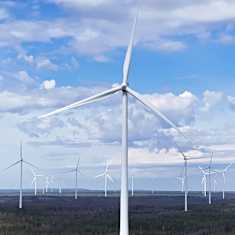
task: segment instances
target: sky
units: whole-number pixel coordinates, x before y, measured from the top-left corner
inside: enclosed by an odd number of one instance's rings
[[[104,170],[107,160],[110,164],[110,173],[116,181],[109,188],[118,190],[120,186],[121,128],[121,95],[117,94],[99,102],[43,120],[38,120],[38,116],[110,88],[122,82],[122,68],[134,18],[139,8],[140,14],[138,20],[129,81],[130,87],[137,91],[170,119],[174,121],[187,138],[192,140],[193,144],[179,136],[176,131],[152,114],[133,98],[129,98],[129,173],[134,176],[137,189],[176,190],[181,188],[176,178],[183,174],[183,161],[180,151],[184,151],[188,156],[200,158],[189,161],[189,189],[200,191],[202,175],[197,166],[207,167],[210,153],[213,152],[213,167],[220,170],[235,162],[235,132],[234,128],[235,100],[235,72],[234,68],[235,50],[235,1],[231,0],[147,0],[143,1],[125,0],[36,0],[16,1],[6,0],[0,2],[0,124],[2,136],[0,142],[1,169],[5,168],[19,159],[19,147],[22,140],[24,158],[40,168],[39,172],[54,177],[53,187],[60,183],[64,187],[73,187],[75,179],[73,174],[63,174],[66,170],[74,168],[79,157],[81,170],[84,174],[80,176],[79,187],[91,189],[103,189],[103,179],[93,179]],[[1,174],[0,188],[17,188],[19,179],[19,167],[16,166]],[[226,190],[234,190],[235,186],[232,179],[235,174],[233,166],[227,171]],[[32,187],[32,174],[29,166],[24,167],[24,184],[26,188]],[[218,191],[222,188],[222,175],[215,175]],[[195,150],[195,146],[203,147]],[[44,183],[42,178],[40,184]]]

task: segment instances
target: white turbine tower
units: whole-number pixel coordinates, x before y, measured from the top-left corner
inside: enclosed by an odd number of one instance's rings
[[[97,175],[95,178],[105,177],[104,178],[104,194],[106,198],[107,196],[107,192],[108,180],[111,180],[109,181],[114,182],[113,179],[109,173],[109,165],[108,161],[106,161],[106,165],[105,170],[102,174]]]
[[[180,177],[176,177],[176,178],[179,182],[181,186],[181,192],[184,192],[184,186],[185,180],[183,176],[178,176]]]
[[[131,62],[133,43],[134,45],[134,38],[137,20],[137,16],[134,21],[133,27],[131,32],[131,36],[129,44],[127,50],[123,66],[123,75],[122,84],[98,94],[90,97],[71,104],[67,106],[46,114],[39,117],[41,119],[61,113],[68,110],[73,109],[96,102],[102,99],[118,92],[122,92],[122,145],[121,168],[121,185],[120,208],[120,235],[128,235],[129,233],[128,203],[128,96],[131,96],[138,100],[141,103],[157,117],[162,119],[177,131],[181,135],[186,139],[187,139],[180,129],[153,105],[145,98],[129,87],[128,80]],[[192,143],[191,139],[189,142]]]
[[[184,161],[184,177],[183,175],[184,181],[184,196],[185,200],[183,201],[185,201],[184,206],[185,204],[184,208],[184,211],[187,212],[188,210],[188,168],[187,170],[188,166],[188,160],[191,158],[189,158],[182,152],[180,152],[183,157]]]
[[[227,166],[222,170],[216,170],[216,172],[222,174],[223,182],[223,188],[222,195],[224,201],[225,198],[225,192],[226,178],[225,174],[226,174],[229,169],[232,165],[232,163]]]
[[[35,168],[38,168],[31,163],[23,159],[23,155],[22,142],[20,144],[20,160],[17,161],[9,166],[10,167],[5,168],[5,170],[7,170],[19,164],[20,166],[20,179],[19,196],[19,206],[20,210],[22,208],[22,204],[23,190],[23,164],[25,164]]]
[[[78,178],[79,168],[80,158],[78,158],[75,170],[75,199],[79,198],[78,197]]]
[[[37,181],[39,177],[43,177],[43,175],[39,174],[37,174],[32,168],[31,170],[33,177],[32,184],[34,184],[34,195],[37,196],[37,186],[38,182]]]
[[[48,189],[50,184],[50,176],[46,176],[45,179],[45,193],[48,193]]]
[[[131,194],[133,198],[134,196],[134,177],[132,174],[131,179]]]

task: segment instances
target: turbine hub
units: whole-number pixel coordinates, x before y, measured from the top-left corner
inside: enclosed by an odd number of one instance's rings
[[[121,87],[122,91],[126,91],[127,85],[128,84],[122,83]]]

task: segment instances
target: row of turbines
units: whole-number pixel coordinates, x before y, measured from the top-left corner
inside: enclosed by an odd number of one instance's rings
[[[213,154],[212,152],[210,162],[207,167],[204,168],[200,166],[198,167],[202,174],[202,182],[201,180],[202,188],[202,192],[205,198],[208,194],[208,204],[210,205],[212,202],[212,195],[211,197],[212,189],[212,185],[213,183],[214,193],[216,190],[216,185],[217,183],[216,176],[221,175],[223,180],[222,196],[223,200],[225,199],[225,195],[226,175],[227,171],[231,168],[232,164],[232,163],[228,164],[224,169],[217,169],[212,167],[212,162]],[[184,164],[183,173],[179,176],[175,178],[180,182],[181,186],[181,192],[184,192],[185,196],[185,207],[184,209],[186,213],[188,210],[188,162],[188,158],[184,156]],[[197,158],[192,158],[189,160],[195,159],[199,159]],[[214,177],[213,182],[212,181],[212,177]]]
[[[17,165],[20,165],[20,177],[19,200],[19,208],[22,209],[23,187],[23,168],[24,164],[30,166],[33,178],[32,183],[34,186],[34,195],[37,196],[38,188],[38,180],[43,178],[42,194],[48,193],[49,186],[55,182],[55,176],[41,173],[36,173],[36,171],[42,171],[37,166],[23,158],[23,152],[22,143],[20,143],[20,159],[12,164],[6,168],[5,167],[5,171]],[[202,182],[201,180],[202,188],[202,192],[205,197],[209,196],[208,197],[208,203],[211,204],[212,180],[212,176],[214,177],[213,179],[214,193],[217,182],[215,176],[221,175],[223,180],[222,197],[224,201],[225,197],[225,191],[226,175],[227,171],[232,167],[232,163],[228,165],[223,169],[217,169],[212,167],[212,161],[213,153],[212,155],[208,167],[202,168],[200,165],[199,168],[202,174]],[[187,212],[188,210],[188,161],[189,159],[183,154],[184,158],[184,165],[182,175],[175,178],[180,182],[181,186],[181,192],[184,192],[185,197],[184,204],[184,211]],[[111,175],[110,168],[110,162],[106,161],[104,172],[95,176],[96,179],[100,178],[104,178],[104,196],[107,197],[108,189],[108,181],[114,183],[114,179]],[[77,159],[76,166],[72,169],[70,169],[63,173],[64,174],[75,173],[75,179],[74,196],[76,200],[78,197],[78,175],[83,174],[80,169],[80,158]],[[130,186],[131,192],[131,196],[134,197],[134,175],[131,175]],[[56,182],[58,183],[58,193],[61,194],[62,190],[60,182]],[[199,159],[197,158],[192,158],[189,160],[195,159]]]

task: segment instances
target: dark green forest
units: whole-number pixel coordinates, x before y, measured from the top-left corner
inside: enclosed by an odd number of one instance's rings
[[[61,235],[117,235],[119,227],[119,197],[113,197],[106,198],[100,197],[80,197],[77,201],[70,197],[41,196],[37,197],[28,196],[24,198],[24,207],[21,211],[17,208],[18,198],[14,196],[2,196],[0,199],[0,234],[3,235]],[[139,196],[130,198],[130,234],[135,235],[184,235],[182,234],[195,235],[219,234],[230,235],[235,234],[235,199],[232,197],[223,201],[218,197],[214,199],[212,206],[208,206],[206,198],[195,196],[191,196],[189,202],[189,213],[183,213],[183,196],[156,196]]]

